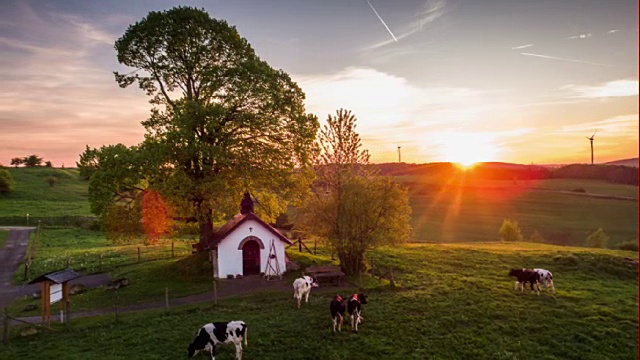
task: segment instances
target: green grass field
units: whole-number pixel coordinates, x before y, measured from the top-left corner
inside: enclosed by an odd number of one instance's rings
[[[8,238],[8,231],[5,231],[0,229],[0,247],[4,247],[5,244]]]
[[[508,219],[518,221],[526,238],[535,230],[541,233],[547,242],[563,245],[582,246],[589,235],[601,227],[610,237],[609,248],[622,241],[638,240],[638,201],[633,201],[568,194],[548,190],[572,191],[577,188],[583,188],[589,193],[604,195],[631,197],[637,199],[638,195],[637,187],[586,180],[569,181],[565,179],[524,182],[496,181],[466,182],[462,179],[443,185],[406,177],[401,179],[410,189],[410,200],[413,211],[412,224],[414,231],[414,240],[418,242],[466,242],[493,241],[498,239],[498,232],[503,220]]]
[[[315,289],[308,304],[297,310],[290,292],[268,292],[219,301],[218,305],[204,304],[173,308],[169,311],[153,311],[120,315],[118,322],[111,316],[73,320],[69,330],[56,325],[57,332],[25,337],[17,335],[20,327],[13,328],[10,343],[0,348],[0,358],[40,359],[45,358],[85,359],[143,359],[182,358],[197,329],[206,322],[240,319],[249,323],[249,344],[244,353],[245,359],[351,359],[368,358],[415,359],[635,359],[638,353],[638,286],[637,269],[624,265],[623,258],[638,253],[532,244],[479,243],[475,244],[416,244],[376,250],[369,257],[377,269],[392,269],[398,287],[394,290],[382,285],[368,291],[370,303],[364,306],[364,321],[358,334],[349,333],[347,325],[342,334],[332,335],[328,306],[334,289]],[[554,272],[557,295],[543,292],[540,296],[513,291],[513,279],[507,276],[510,267],[544,267]],[[231,344],[220,347],[218,359],[232,359],[235,353]],[[312,257],[291,253],[296,261],[308,262]],[[165,280],[158,276],[156,285],[161,287]],[[356,292],[358,287],[354,286],[343,292]],[[167,268],[157,270],[168,277]]]
[[[626,200],[587,196],[574,190],[582,189],[588,194],[616,196],[638,199],[638,187],[608,183],[603,181],[558,179],[519,181],[473,180],[461,176],[455,178],[430,176],[398,176],[396,180],[409,186],[413,214],[411,223],[415,231],[413,240],[419,242],[472,242],[497,240],[499,228],[505,218],[518,221],[526,238],[536,229],[545,238],[546,242],[564,245],[583,246],[588,235],[601,228],[610,236],[609,247],[613,248],[620,242],[638,239],[638,202]],[[7,168],[16,180],[16,191],[7,197],[0,197],[0,226],[4,219],[14,225],[26,225],[26,213],[32,218],[75,216],[91,216],[88,201],[88,182],[79,178],[77,169],[35,168]],[[46,180],[50,176],[55,176],[59,181],[51,188]],[[67,224],[63,221],[55,224]]]
[[[26,223],[26,214],[33,218],[59,217],[66,216],[91,216],[88,200],[88,181],[83,180],[79,177],[77,169],[46,168],[16,168],[6,167],[15,180],[15,190],[6,196],[0,196],[0,219],[4,217],[24,217]],[[55,177],[58,181],[51,187],[47,181],[48,177]]]

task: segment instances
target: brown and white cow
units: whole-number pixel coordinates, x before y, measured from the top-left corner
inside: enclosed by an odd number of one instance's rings
[[[341,331],[341,327],[343,323],[344,319],[345,313],[346,308],[343,296],[338,294],[333,299],[330,304],[330,312],[333,322],[333,332],[336,333],[336,326],[338,329],[338,331]]]
[[[355,294],[351,295],[347,302],[347,310],[350,315],[351,324],[351,328],[354,332],[358,333],[358,324],[360,324],[364,318],[361,316],[362,310],[362,305],[367,304],[367,295],[360,293]]]

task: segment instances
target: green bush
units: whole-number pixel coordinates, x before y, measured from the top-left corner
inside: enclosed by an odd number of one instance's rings
[[[0,194],[7,194],[12,191],[13,191],[15,182],[11,174],[5,169],[0,168]]]
[[[638,252],[638,240],[631,240],[629,241],[625,241],[620,243],[615,247],[619,250],[635,251]]]
[[[532,234],[530,235],[529,240],[530,242],[539,243],[546,243],[546,240],[538,230],[534,230]]]
[[[499,234],[502,241],[512,242],[519,241],[523,241],[523,236],[520,228],[518,222],[508,219],[504,219],[504,220],[499,231]]]
[[[609,236],[604,232],[602,228],[600,228],[586,238],[586,245],[590,247],[602,248],[606,248],[609,241]]]

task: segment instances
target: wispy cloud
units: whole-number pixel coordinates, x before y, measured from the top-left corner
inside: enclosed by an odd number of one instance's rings
[[[606,33],[610,34],[613,34],[618,32],[621,30],[615,29],[611,29],[613,30],[610,30]]]
[[[580,34],[567,37],[567,39],[571,40],[580,39],[586,39],[592,37],[592,34],[590,33],[582,33],[584,34]]]
[[[585,136],[590,136],[594,131],[598,131],[598,134],[602,133],[601,136],[619,136],[627,134],[628,135],[637,137],[639,125],[639,114],[628,114],[626,115],[621,115],[605,119],[580,124],[563,126],[560,131],[564,132],[586,134]]]
[[[441,17],[446,11],[446,2],[443,0],[427,0],[419,11],[413,16],[413,20],[406,23],[400,27],[395,33],[394,38],[379,42],[364,48],[365,51],[375,49],[397,42],[402,39],[406,38],[422,30],[426,26]]]
[[[587,61],[582,60],[565,58],[547,55],[540,54],[528,53],[521,52],[520,54],[526,56],[542,58],[546,59],[563,61],[568,62],[572,62],[585,64],[601,66],[606,66],[604,67],[610,66],[609,64],[605,64]]]
[[[568,90],[575,94],[569,97],[573,98],[598,98],[615,97],[638,96],[639,92],[639,84],[638,80],[631,80],[627,79],[625,80],[617,80],[608,82],[604,84],[594,86],[578,85],[567,85],[562,87],[561,90]]]
[[[527,45],[523,45],[512,47],[511,50],[515,50],[527,48],[534,46],[534,44],[525,44]]]
[[[25,128],[29,131],[30,137],[38,140],[37,153],[58,166],[65,161],[67,166],[75,165],[68,159],[76,159],[86,144],[93,147],[108,143],[136,144],[142,140],[144,128],[138,123],[148,116],[150,106],[143,92],[132,89],[121,90],[114,81],[112,72],[117,64],[113,50],[104,45],[112,45],[115,37],[91,24],[89,20],[62,14],[51,14],[41,15],[25,3],[13,9],[15,17],[8,18],[19,35],[0,37],[0,50],[3,54],[0,63],[3,69],[12,69],[0,73],[0,80],[7,91],[0,96],[0,141],[3,145],[0,151],[0,161],[12,156],[22,156],[33,153],[34,144],[24,141]],[[101,64],[96,63],[94,59],[113,58]],[[26,24],[18,20],[27,18],[34,20]]]

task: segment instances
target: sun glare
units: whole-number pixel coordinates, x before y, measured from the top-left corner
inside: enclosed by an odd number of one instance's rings
[[[443,161],[451,162],[460,164],[463,168],[469,168],[479,162],[496,161],[498,150],[491,138],[481,134],[471,134],[449,133],[442,139],[440,150],[440,155]]]

